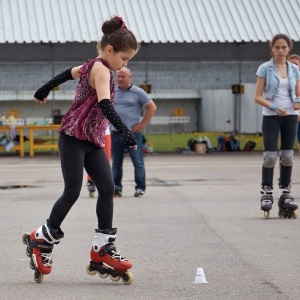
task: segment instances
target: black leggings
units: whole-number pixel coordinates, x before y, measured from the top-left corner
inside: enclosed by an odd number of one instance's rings
[[[114,183],[113,183],[111,167],[104,150],[87,141],[81,140],[62,134],[59,135],[58,146],[60,155],[62,172],[65,186],[62,196],[57,200],[53,207],[47,223],[55,229],[58,229],[71,208],[79,197],[81,191],[83,180],[83,167],[85,169],[92,179],[98,191],[98,196],[96,208],[96,212],[98,219],[98,229],[105,229],[112,228],[113,210],[113,205]]]
[[[298,126],[298,115],[289,115],[284,117],[274,116],[263,116],[262,130],[263,136],[264,147],[264,151],[277,152],[278,146],[278,139],[280,134],[281,141],[280,150],[293,150],[296,138]],[[287,187],[291,181],[292,170],[292,166],[284,166],[280,163],[280,174],[279,185]],[[273,186],[273,176],[274,168],[265,168],[263,165],[262,172],[262,186]]]

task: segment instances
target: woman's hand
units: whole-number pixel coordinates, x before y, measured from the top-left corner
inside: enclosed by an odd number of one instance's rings
[[[284,109],[280,107],[278,107],[277,111],[278,109],[279,116],[287,116],[287,111]]]
[[[293,109],[296,110],[300,110],[300,103],[299,102],[295,102],[293,105]]]

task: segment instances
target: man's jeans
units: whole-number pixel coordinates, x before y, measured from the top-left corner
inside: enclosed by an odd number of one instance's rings
[[[144,192],[146,188],[145,175],[145,169],[143,155],[143,138],[141,133],[133,134],[137,144],[138,149],[136,150],[130,147],[124,146],[121,140],[120,134],[116,132],[111,132],[111,138],[112,146],[111,144],[112,166],[113,178],[115,185],[115,189],[122,192],[122,186],[123,166],[124,152],[126,148],[132,160],[134,167],[135,182],[136,184],[135,189],[142,189]]]

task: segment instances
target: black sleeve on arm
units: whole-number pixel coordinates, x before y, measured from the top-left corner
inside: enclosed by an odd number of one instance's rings
[[[70,68],[57,75],[44,85],[35,92],[34,97],[41,101],[48,96],[51,90],[55,87],[69,80],[73,80],[72,73],[71,74],[72,68]]]
[[[132,134],[122,121],[120,117],[115,110],[110,100],[108,99],[102,99],[98,104],[99,109],[102,111],[105,116],[110,122],[118,131],[121,135],[122,141],[124,145],[128,146],[132,146],[136,145],[136,142]]]

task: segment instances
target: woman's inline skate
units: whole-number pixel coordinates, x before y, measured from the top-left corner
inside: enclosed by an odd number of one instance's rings
[[[52,270],[52,251],[54,244],[57,244],[61,241],[59,240],[65,236],[61,229],[55,230],[46,224],[37,229],[30,233],[24,233],[22,237],[22,242],[27,245],[26,251],[26,255],[30,258],[30,268],[34,270],[34,279],[37,283],[41,283],[43,280],[45,275],[49,274]]]
[[[91,262],[87,265],[86,270],[89,275],[94,275],[98,273],[99,276],[104,279],[109,276],[111,280],[116,282],[122,279],[123,283],[128,285],[132,283],[133,279],[132,273],[128,270],[132,267],[132,263],[128,260],[120,255],[120,253],[116,251],[116,248],[113,242],[115,241],[117,229],[115,228],[102,230],[96,229],[95,232],[95,237],[90,254]]]
[[[291,196],[290,188],[288,187],[283,187],[281,186],[279,190],[278,204],[279,210],[278,214],[280,218],[292,218],[296,219],[298,215],[297,212],[298,205],[294,203],[294,197]]]
[[[269,218],[270,214],[270,210],[272,209],[273,199],[273,189],[272,187],[264,186],[261,190],[261,210],[265,211],[264,212],[264,218],[267,219]]]
[[[94,197],[94,192],[95,194],[96,189],[95,185],[91,178],[88,175],[87,177],[87,184],[86,184],[88,192],[89,192],[89,197],[92,198]]]

